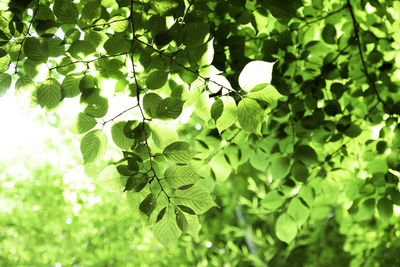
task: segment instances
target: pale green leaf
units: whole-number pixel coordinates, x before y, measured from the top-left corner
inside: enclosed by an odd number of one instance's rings
[[[247,96],[250,98],[263,101],[268,103],[272,103],[276,101],[280,98],[283,97],[276,89],[274,86],[267,84],[261,84],[258,86],[256,86],[256,88],[260,86],[262,87],[261,90],[250,92]]]
[[[80,149],[83,157],[84,161],[85,164],[99,159],[105,154],[107,147],[107,139],[106,134],[102,131],[104,130],[96,129],[98,130],[93,130],[86,134],[81,141]]]
[[[278,192],[279,191],[274,190],[267,193],[266,195],[261,201],[262,206],[268,209],[273,210],[277,209],[277,208],[281,207],[286,200],[285,196]]]
[[[212,157],[208,164],[211,168],[214,173],[217,180],[218,181],[224,181],[230,176],[232,169],[231,171],[231,166],[227,161],[225,157],[224,151],[220,151]]]
[[[169,184],[172,188],[178,188],[187,185],[193,184],[197,182],[200,178],[200,177],[191,166],[187,165],[173,165],[169,167],[168,167],[164,173],[164,177]]]
[[[12,79],[10,75],[6,73],[1,73],[0,76],[0,96],[3,96],[9,88],[10,88]]]
[[[175,163],[183,163],[185,164],[189,162],[194,154],[190,147],[188,143],[179,141],[180,142],[175,142],[169,145],[164,149],[163,153],[166,158],[171,161]]]
[[[271,174],[274,179],[279,179],[283,178],[289,173],[290,167],[290,162],[289,158],[285,157],[281,157],[276,159],[272,162],[270,169],[271,173]]]
[[[76,134],[81,134],[87,132],[96,126],[97,122],[96,119],[89,115],[84,113],[80,112],[77,117],[73,124],[68,128],[70,131]]]
[[[38,87],[36,94],[36,99],[40,106],[44,108],[50,109],[56,107],[60,101],[62,96],[61,93],[61,86],[57,80],[53,79],[52,79],[44,83]]]
[[[262,122],[265,120],[264,111],[261,107],[256,100],[245,98],[239,102],[237,111],[237,115],[238,121],[240,125],[244,130],[258,134],[260,134],[261,126]]]
[[[48,59],[49,53],[48,48],[46,43],[41,43],[38,39],[33,37],[29,37],[24,41],[24,45],[23,47],[25,55],[31,60],[34,61],[44,61]]]
[[[169,126],[160,121],[161,122],[154,123],[149,125],[151,129],[152,134],[151,136],[155,145],[162,149],[169,145],[170,144],[179,140],[179,138],[176,129],[175,129],[171,126]]]
[[[129,24],[129,20],[124,17],[120,16],[113,16],[108,22],[110,25],[110,27],[113,31],[118,32],[122,32],[126,29]]]
[[[297,234],[297,226],[293,219],[287,214],[283,213],[278,218],[276,222],[275,229],[277,237],[282,241],[287,243],[288,244],[292,242],[296,236]]]
[[[223,96],[225,97],[221,97],[221,99],[223,103],[223,110],[221,116],[217,119],[216,124],[217,128],[220,133],[224,130],[228,128],[233,124],[236,122],[236,118],[237,108],[235,100],[230,96]]]
[[[187,206],[194,210],[196,214],[202,214],[211,208],[218,205],[212,200],[211,196],[207,190],[203,187],[195,184],[189,188],[184,190],[177,190],[174,196],[177,203]]]
[[[303,225],[307,220],[310,214],[310,211],[308,207],[304,204],[302,202],[299,198],[296,197],[291,200],[289,205],[288,208],[287,213],[294,221],[297,225],[299,227]]]
[[[270,83],[272,78],[272,73],[274,62],[256,61],[252,61],[246,65],[242,71],[239,76],[239,84],[241,88],[245,91],[249,91],[259,84],[266,83]]]
[[[176,216],[174,210],[172,206],[167,206],[165,213],[160,221],[155,224],[153,228],[154,234],[157,239],[166,247],[168,247],[175,243],[176,243],[182,232],[179,228],[176,222]]]
[[[111,192],[122,192],[125,186],[128,177],[124,176],[121,175],[117,170],[115,165],[110,165],[103,169],[103,170],[99,175],[96,181],[96,185],[97,184],[105,190]]]
[[[126,123],[125,121],[120,121],[116,123],[111,127],[111,133],[113,142],[119,147],[124,150],[129,150],[134,143],[134,141],[133,139],[129,139],[124,133],[124,127]]]

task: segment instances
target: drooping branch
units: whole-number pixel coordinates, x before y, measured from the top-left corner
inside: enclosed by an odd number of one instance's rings
[[[305,24],[295,29],[298,30],[299,30],[310,25],[311,24],[324,20],[331,16],[340,12],[344,10],[348,7],[348,4],[347,4],[342,7],[325,15],[310,21],[308,21],[304,19],[305,23]]]
[[[381,97],[374,82],[368,72],[368,71],[363,53],[359,36],[359,25],[355,17],[354,13],[350,0],[347,0],[347,6],[349,10],[351,17],[355,34],[355,39],[357,44],[359,56],[361,60],[362,65],[364,74],[371,86],[377,97],[378,101],[382,103],[385,108],[392,114],[394,113],[391,109]]]
[[[130,55],[131,59],[133,75],[134,80],[136,88],[137,105],[141,114],[142,118],[143,131],[144,137],[145,146],[148,153],[149,158],[150,170],[153,174],[153,176],[149,183],[155,178],[160,188],[160,194],[162,191],[166,197],[168,201],[168,203],[171,203],[171,197],[165,190],[162,184],[160,179],[157,175],[154,168],[153,163],[153,156],[151,152],[149,144],[147,140],[149,136],[146,129],[146,123],[145,125],[146,118],[142,107],[140,103],[140,88],[137,79],[135,64],[132,53]],[[134,1],[131,1],[130,8],[130,26],[132,34],[132,36],[131,49],[133,46],[136,39],[135,32],[133,17],[133,7]]]
[[[118,114],[110,119],[106,121],[102,122],[102,124],[103,126],[108,123],[115,120],[117,118],[129,111],[137,107],[138,107],[138,105],[134,105],[134,106],[128,108]]]
[[[22,40],[20,43],[20,47],[17,58],[15,65],[15,73],[18,73],[18,66],[20,59],[23,47],[23,45],[28,35],[30,35],[30,31],[35,17],[39,8],[39,0],[37,0],[37,2],[35,8],[33,12],[32,17],[29,23],[27,31],[24,35]]]
[[[97,61],[101,59],[108,58],[112,58],[123,55],[129,54],[129,52],[125,52],[121,53],[112,55],[101,55],[97,58],[89,60],[79,60],[68,63],[63,65],[59,65],[49,68],[50,71],[60,68],[63,68],[72,65],[80,63],[82,63],[86,64]]]

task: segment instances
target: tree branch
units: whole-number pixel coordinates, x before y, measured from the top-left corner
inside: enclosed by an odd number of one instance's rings
[[[27,37],[30,33],[30,30],[32,26],[33,22],[39,8],[39,0],[37,0],[37,2],[35,8],[33,12],[32,17],[29,23],[27,31],[22,40],[20,44],[20,48],[18,53],[17,60],[15,66],[15,73],[18,73],[18,64],[20,60],[21,52],[22,54],[23,45]]]
[[[153,156],[151,153],[150,147],[147,140],[149,136],[146,130],[146,123],[145,125],[146,118],[140,103],[140,88],[138,83],[137,78],[135,67],[135,62],[134,62],[132,53],[130,53],[131,60],[132,64],[133,75],[136,87],[137,99],[137,105],[139,108],[142,118],[143,129],[145,146],[148,153],[149,159],[150,169],[153,174],[153,178],[148,182],[150,183],[155,178],[160,188],[160,194],[162,191],[167,198],[169,204],[170,202],[171,204],[171,198],[165,190],[162,184],[160,179],[157,175],[153,166]],[[131,50],[133,46],[136,39],[137,40],[135,33],[133,17],[133,7],[134,1],[131,1],[130,10],[130,25],[132,33],[132,34]]]
[[[361,43],[358,30],[359,28],[358,22],[356,20],[350,0],[347,0],[347,6],[349,10],[352,20],[353,26],[355,33],[355,41],[356,39],[359,55],[362,63],[363,69],[363,71],[367,79],[375,93],[377,97],[379,102],[381,102],[386,109],[392,114],[393,114],[393,112],[389,106],[384,102],[379,93],[376,87],[375,83],[371,78],[368,72],[366,64],[362,50]]]
[[[106,121],[102,122],[102,124],[103,126],[109,122],[113,121],[114,120],[122,115],[127,112],[131,110],[136,107],[138,107],[138,105],[134,105],[134,106],[128,108],[118,114],[112,118]]]

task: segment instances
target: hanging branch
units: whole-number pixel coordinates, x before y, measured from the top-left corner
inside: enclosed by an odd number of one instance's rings
[[[106,121],[102,122],[102,124],[103,126],[109,122],[113,121],[117,118],[129,111],[139,106],[138,105],[138,104],[135,105],[126,109],[110,119]]]
[[[134,63],[132,52],[130,55],[131,58],[133,74],[134,80],[136,87],[137,107],[138,105],[142,118],[143,130],[144,136],[146,149],[148,153],[149,158],[150,170],[153,174],[152,179],[148,182],[151,183],[155,178],[160,188],[160,193],[162,192],[167,197],[168,203],[171,203],[171,198],[165,190],[162,184],[160,179],[157,175],[154,168],[153,163],[153,156],[151,153],[150,147],[147,140],[149,135],[148,135],[145,124],[146,118],[144,114],[143,109],[140,103],[140,88],[138,83],[137,78],[135,67],[135,61]],[[130,25],[132,33],[132,37],[131,48],[132,50],[135,40],[137,40],[135,33],[133,17],[133,6],[134,2],[132,0],[130,7]]]
[[[360,58],[362,63],[363,69],[364,74],[370,84],[376,95],[379,102],[381,102],[386,109],[392,114],[394,113],[391,109],[385,102],[381,97],[376,87],[375,83],[370,76],[368,72],[366,64],[362,50],[361,43],[359,36],[359,31],[358,33],[359,27],[358,23],[356,20],[353,9],[351,5],[350,0],[347,0],[347,6],[349,10],[352,19],[354,31],[355,33],[355,39],[357,43],[358,50]]]
[[[310,25],[311,24],[324,20],[329,17],[333,15],[342,11],[348,7],[348,4],[345,5],[339,9],[336,10],[329,13],[324,16],[322,16],[313,20],[309,21],[308,21],[303,18],[306,24],[303,25],[295,29],[295,30],[299,30]]]
[[[27,31],[24,36],[21,42],[20,43],[20,48],[18,53],[17,60],[15,66],[15,73],[18,73],[18,66],[20,59],[20,58],[22,51],[23,45],[28,35],[30,35],[30,31],[35,17],[39,8],[39,0],[37,0],[37,2],[35,8],[33,12],[32,17],[29,23]]]

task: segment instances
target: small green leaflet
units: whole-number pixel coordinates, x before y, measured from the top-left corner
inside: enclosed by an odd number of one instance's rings
[[[291,243],[296,236],[297,234],[297,226],[295,222],[288,214],[284,213],[278,217],[278,218],[276,222],[275,229],[276,234],[278,238],[282,241],[287,243],[287,244]]]
[[[154,225],[153,230],[155,237],[166,247],[170,246],[177,241],[180,236],[182,232],[178,226],[176,220],[176,216],[174,211],[174,207],[168,206],[165,210],[163,215],[161,219]]]
[[[61,93],[61,86],[58,81],[54,79],[50,79],[50,80],[43,84],[38,87],[36,94],[36,99],[40,106],[49,109],[51,109],[57,106],[60,101],[62,96]]]
[[[297,225],[299,227],[303,225],[307,220],[310,214],[310,212],[309,208],[305,205],[303,203],[300,199],[296,197],[291,200],[287,210],[287,214],[292,218]]]
[[[183,43],[187,46],[192,47],[199,46],[206,42],[209,36],[209,25],[205,23],[187,23],[184,29]]]
[[[195,184],[189,188],[184,190],[177,190],[174,196],[177,204],[182,205],[189,207],[197,214],[202,214],[211,208],[218,205],[212,200],[211,196],[207,190],[203,187]]]
[[[387,220],[393,215],[393,202],[386,198],[381,198],[378,202],[377,207],[379,215],[382,219]]]
[[[118,32],[122,32],[126,29],[129,24],[129,23],[128,19],[122,16],[113,16],[108,22],[110,25],[110,27],[113,31]]]
[[[1,73],[0,76],[0,96],[3,96],[9,88],[10,88],[12,79],[10,75],[6,73]]]
[[[180,142],[175,142],[169,145],[164,149],[163,153],[166,158],[171,161],[175,163],[181,163],[185,164],[189,161],[190,161],[194,153],[193,152],[190,147],[188,143],[179,141]]]
[[[169,120],[178,118],[182,111],[183,104],[184,102],[180,100],[171,97],[167,97],[160,102],[157,107],[156,114],[157,112],[157,118],[159,118],[163,120]]]
[[[156,123],[149,124],[151,131],[152,135],[151,136],[153,141],[156,146],[162,149],[174,142],[178,141],[179,137],[176,131],[177,130],[161,121],[159,121]]]
[[[263,101],[268,103],[272,103],[278,100],[279,98],[284,97],[277,90],[274,86],[267,84],[260,84],[255,87],[247,96],[248,97],[257,100]],[[257,91],[253,90],[257,88]]]
[[[157,94],[153,93],[149,93],[143,96],[143,108],[147,115],[154,118],[155,117],[157,117],[157,108],[160,103],[163,99]]]
[[[290,167],[290,162],[289,158],[285,157],[281,157],[276,159],[272,162],[270,169],[273,179],[279,179],[283,178],[289,173]]]
[[[285,196],[278,192],[279,191],[274,190],[267,193],[266,195],[261,201],[262,206],[270,210],[274,210],[282,206],[283,204],[286,200]]]
[[[318,158],[316,153],[312,147],[305,145],[300,145],[296,147],[294,153],[294,157],[303,163],[307,166],[308,165],[316,164],[318,162]]]
[[[257,102],[258,101],[248,98],[244,98],[239,102],[237,111],[237,115],[238,121],[241,127],[242,128],[247,131],[252,132],[256,134],[261,134],[261,123],[265,120],[264,111],[261,107]]]
[[[80,112],[77,117],[73,124],[68,128],[71,132],[78,134],[81,134],[87,132],[96,126],[97,122],[96,119],[89,115],[85,113]]]
[[[105,154],[107,147],[107,139],[106,135],[103,130],[97,129],[98,130],[93,130],[86,134],[81,141],[80,149],[83,157],[84,161],[85,164],[99,159]]]
[[[165,172],[164,177],[169,184],[172,188],[178,188],[187,185],[193,184],[197,182],[200,178],[200,177],[191,166],[187,165],[173,165],[169,167],[168,167]]]
[[[128,177],[124,176],[121,175],[117,170],[115,165],[109,165],[100,173],[96,181],[96,183],[106,191],[113,192],[122,192],[126,184]]]
[[[216,125],[218,130],[220,133],[224,130],[230,127],[230,126],[236,122],[236,118],[237,108],[235,100],[230,96],[223,96],[225,97],[221,97],[221,99],[223,103],[223,109],[222,113],[216,121]]]
[[[80,76],[74,75],[67,75],[63,80],[61,86],[62,92],[64,97],[74,97],[80,94],[81,92],[79,88],[80,79],[79,81]]]
[[[153,90],[161,88],[166,82],[168,78],[168,72],[160,71],[155,71],[151,73],[150,73],[146,81],[147,88]]]
[[[111,127],[111,134],[113,142],[119,147],[124,150],[129,150],[134,143],[134,140],[127,137],[124,133],[124,127],[126,123],[125,121],[120,121],[116,123]]]
[[[99,118],[103,117],[107,114],[108,108],[108,99],[99,95],[95,93],[91,95],[84,101],[88,104],[87,105],[84,111],[86,113],[94,117]]]

